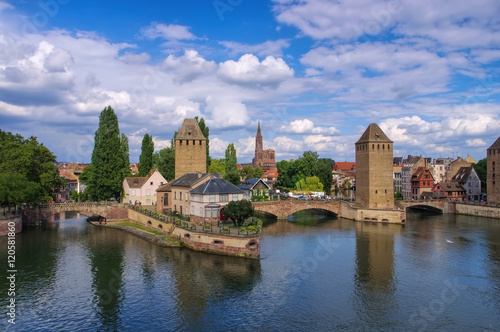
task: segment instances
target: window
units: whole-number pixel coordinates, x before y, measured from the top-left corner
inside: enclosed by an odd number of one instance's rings
[[[182,200],[182,192],[179,192],[179,200]]]
[[[206,208],[205,213],[205,217],[209,218],[213,218],[218,217],[218,208]]]
[[[203,209],[201,206],[199,209],[199,216],[203,217]]]
[[[146,196],[150,196],[151,194],[151,190],[150,189],[146,189]]]
[[[131,192],[131,196],[136,196],[136,192],[135,189],[132,189]]]
[[[210,196],[209,194],[209,202],[215,202],[215,195],[211,194]]]
[[[153,184],[152,180],[150,183],[151,187]]]
[[[237,201],[238,199],[238,194],[232,194],[232,201]]]
[[[228,202],[228,194],[220,194],[219,197],[220,202]]]
[[[191,206],[191,214],[194,215],[194,206]]]

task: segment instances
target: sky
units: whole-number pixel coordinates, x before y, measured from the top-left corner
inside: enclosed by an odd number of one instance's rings
[[[59,161],[90,163],[100,111],[110,105],[117,115],[121,132],[129,138],[131,162],[138,162],[145,133],[152,135],[156,151],[168,146],[185,118],[203,118],[210,130],[210,156],[222,159],[228,144],[234,143],[240,163],[252,162],[257,127],[260,122],[265,149],[275,149],[277,161],[297,159],[306,151],[316,151],[320,157],[343,161],[355,161],[355,143],[370,123],[376,122],[394,143],[394,156],[420,155],[435,158],[471,156],[477,160],[486,158],[486,151],[500,135],[500,6],[497,0],[385,1],[363,0],[184,0],[113,1],[41,0],[0,0],[0,129],[27,137],[34,136],[54,153]]]

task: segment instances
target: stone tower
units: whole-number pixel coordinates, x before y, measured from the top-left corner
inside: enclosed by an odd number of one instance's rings
[[[394,203],[393,166],[393,143],[380,128],[376,123],[370,124],[361,137],[355,144],[356,152],[356,202],[369,209],[394,209]]]
[[[206,140],[200,128],[196,119],[185,119],[175,139],[175,179],[176,179],[187,173],[194,173],[198,172],[202,173],[206,173]]]
[[[488,202],[500,203],[500,173],[495,171],[500,170],[500,136],[493,144],[492,146],[487,149],[487,198]],[[496,176],[497,173],[499,176]]]

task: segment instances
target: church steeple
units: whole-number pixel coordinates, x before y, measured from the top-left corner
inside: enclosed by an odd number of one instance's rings
[[[263,140],[260,127],[260,120],[258,123],[258,128],[257,132],[256,137],[255,151],[262,151],[263,149]]]

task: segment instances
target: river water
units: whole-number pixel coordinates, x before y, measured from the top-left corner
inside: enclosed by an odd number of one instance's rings
[[[302,215],[288,221],[266,221],[261,238],[261,260],[249,260],[199,253],[177,248],[162,248],[119,230],[99,228],[86,223],[85,218],[66,214],[67,219],[50,221],[43,228],[26,230],[16,236],[16,309],[15,326],[8,322],[8,282],[7,250],[1,250],[0,257],[4,268],[0,269],[2,314],[0,329],[13,331],[342,331],[500,331],[500,220],[450,215],[410,214],[406,225],[373,224],[313,215]],[[0,247],[7,248],[6,237],[0,239]]]

